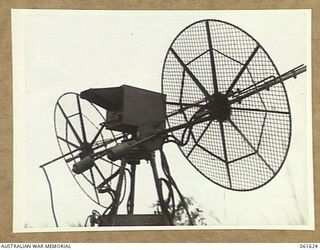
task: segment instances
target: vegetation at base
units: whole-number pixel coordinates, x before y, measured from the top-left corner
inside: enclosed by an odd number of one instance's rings
[[[203,216],[203,210],[200,209],[195,203],[195,201],[193,197],[184,197],[185,202],[187,205],[190,215],[192,221],[193,221],[194,225],[197,225],[202,226],[207,225]],[[183,205],[182,201],[178,201],[180,202],[175,206],[174,219],[173,218],[174,225],[182,226],[183,225],[190,225],[190,221],[186,210]],[[158,201],[152,205],[155,214],[159,214],[161,213],[160,202]],[[169,205],[169,211],[172,211],[174,205],[170,204]]]

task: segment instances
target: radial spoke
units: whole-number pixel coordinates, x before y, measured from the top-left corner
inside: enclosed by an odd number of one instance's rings
[[[212,42],[210,30],[209,23],[207,20],[205,23],[206,24],[206,28],[208,43],[210,58],[212,74],[213,84],[214,88],[214,92],[217,93],[218,91],[218,86],[216,74],[215,63],[214,59],[213,50]]]
[[[93,185],[94,190],[97,200],[98,204],[100,204],[98,193],[96,187],[95,180],[92,168],[90,168],[90,173]]]
[[[274,175],[275,173],[275,172],[267,162],[259,153],[247,138],[238,127],[231,119],[228,120],[230,123],[234,128],[243,138],[252,149],[253,150],[254,150],[259,157],[265,164]]]
[[[81,173],[81,174],[87,182],[91,184],[92,186],[93,184],[89,179],[84,173],[83,173]]]
[[[229,167],[227,151],[226,146],[225,135],[224,131],[223,122],[221,121],[219,121],[220,130],[222,142],[224,155],[226,168],[228,176],[230,187],[232,190],[232,185],[230,171]]]
[[[120,171],[120,167],[113,173],[111,173],[109,177],[104,180],[104,181],[99,184],[97,188],[100,188],[107,184],[107,185],[111,186],[112,184],[112,180],[116,177],[117,177]]]
[[[200,82],[188,67],[182,60],[179,56],[175,51],[173,48],[170,48],[171,53],[173,54],[183,68],[194,82],[207,99],[211,98],[210,97],[210,95]]]
[[[78,149],[79,149],[79,146],[67,140],[66,139],[59,136],[57,136],[57,138],[72,146]]]
[[[106,179],[99,168],[94,161],[94,166],[97,171],[103,180],[105,180]]]
[[[182,74],[181,85],[180,90],[179,103],[182,103],[183,94],[185,81],[185,70],[183,70]],[[179,106],[181,106],[180,104]]]
[[[85,129],[83,118],[81,107],[80,101],[79,99],[79,95],[76,95],[77,99],[77,103],[79,112],[79,116],[81,128],[83,138],[83,142],[85,142],[86,144],[87,141]]]
[[[102,131],[104,128],[104,126],[101,126],[101,127],[98,131],[94,138],[93,139],[90,143],[91,146],[95,143],[99,136],[102,132]]]
[[[68,142],[69,133],[68,132],[68,128],[67,123],[66,121],[65,130],[65,137]],[[70,145],[68,144],[66,145],[69,150],[69,152],[72,151]],[[74,153],[71,153],[71,158],[75,159],[74,158]],[[75,163],[77,162],[74,160],[73,160],[75,165]],[[67,162],[67,158],[65,161]],[[79,150],[81,149],[79,148],[78,148]]]
[[[273,113],[282,114],[289,114],[289,112],[281,111],[266,110],[260,109],[245,108],[235,107],[231,107],[232,110],[239,110],[243,111],[256,112]]]
[[[258,44],[247,60],[240,70],[230,86],[229,87],[226,93],[226,95],[229,95],[233,88],[236,84],[244,72],[255,55],[259,49],[260,47]]]
[[[80,138],[72,124],[67,116],[59,103],[57,103],[58,106],[66,121],[70,127],[77,140],[80,145],[82,144],[82,142]]]
[[[206,126],[199,137],[198,138],[195,142],[195,143],[187,155],[188,158],[189,156],[197,145],[198,143],[204,135],[208,128],[211,124],[213,120],[211,120]]]

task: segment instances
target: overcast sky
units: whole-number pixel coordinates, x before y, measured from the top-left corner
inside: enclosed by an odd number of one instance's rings
[[[48,186],[39,165],[60,155],[54,132],[53,121],[54,105],[59,96],[66,92],[80,92],[88,88],[118,86],[125,84],[161,92],[161,71],[166,52],[173,39],[183,28],[198,20],[205,19],[220,19],[237,25],[253,36],[266,50],[282,73],[301,64],[308,64],[308,72],[286,83],[292,115],[292,141],[287,159],[278,176],[263,188],[250,192],[237,192],[226,190],[203,178],[186,160],[175,145],[166,145],[165,150],[173,176],[186,197],[194,197],[198,206],[202,208],[208,224],[213,227],[258,228],[310,228],[313,224],[311,141],[311,82],[310,11],[216,11],[182,12],[70,11],[14,10],[13,15],[14,142],[15,222],[15,230],[51,230],[54,226],[50,206]],[[64,227],[84,222],[86,216],[90,214],[92,209],[103,211],[85,196],[72,178],[62,160],[47,167],[53,187],[55,204],[59,224]],[[145,163],[137,168],[136,213],[152,212],[151,204],[156,200],[150,169]]]

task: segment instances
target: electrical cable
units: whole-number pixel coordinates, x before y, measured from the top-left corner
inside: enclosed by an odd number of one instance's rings
[[[123,180],[124,180],[123,189],[124,190],[123,193],[122,197],[120,198],[119,205],[122,204],[123,200],[124,202],[125,197],[127,190],[126,192],[127,188],[127,178],[125,173],[124,171]]]
[[[90,215],[88,216],[87,216],[84,226],[87,227],[88,223],[91,218],[91,215]]]
[[[172,203],[171,211],[170,213],[173,221],[173,219],[176,211],[175,207],[176,207],[175,203],[175,199],[173,190],[172,185],[168,180],[164,178],[160,178],[159,180],[162,185],[162,181],[167,186],[168,190],[168,194],[166,202],[166,206],[170,209],[170,200]]]
[[[44,170],[45,177],[46,177],[49,188],[50,194],[51,207],[52,213],[56,227],[58,228],[59,227],[58,224],[55,212],[54,205],[53,195],[51,183],[48,175],[44,167],[42,167],[43,172]]]

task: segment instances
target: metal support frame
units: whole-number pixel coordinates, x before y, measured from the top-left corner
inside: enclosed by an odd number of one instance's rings
[[[110,215],[112,215],[113,216],[111,220],[111,226],[114,226],[116,223],[116,217],[113,215],[117,215],[119,206],[120,204],[120,199],[122,186],[124,174],[125,174],[126,160],[124,159],[121,160],[121,165],[120,167],[118,181],[116,189],[115,196],[113,203],[113,205],[110,211]]]
[[[127,204],[127,213],[133,215],[134,213],[134,207],[135,189],[135,180],[136,164],[131,164],[130,181],[130,192]]]
[[[118,181],[116,187],[114,199],[111,205],[111,210],[110,208],[109,213],[101,215],[99,219],[95,221],[98,226],[123,226],[136,223],[135,225],[174,225],[173,219],[174,219],[173,215],[169,211],[169,202],[166,202],[163,193],[161,180],[164,179],[159,177],[157,169],[155,157],[155,152],[150,152],[152,153],[148,153],[148,160],[153,174],[157,195],[161,210],[160,214],[147,214],[143,215],[139,214],[134,214],[134,209],[135,181],[135,175],[137,164],[130,164],[130,170],[126,168],[127,164],[131,161],[125,158],[125,157],[121,159],[121,165],[118,171]],[[118,212],[121,201],[121,196],[122,192],[124,175],[125,175],[127,170],[130,174],[130,191],[128,196],[127,205],[127,214],[119,214]],[[166,181],[171,182],[171,180],[169,179]]]
[[[161,209],[161,212],[166,216],[168,220],[170,225],[173,225],[173,220],[168,210],[168,206],[165,202],[162,190],[162,186],[160,181],[156,167],[155,157],[154,154],[152,154],[150,160],[151,165],[153,173],[155,183]]]

